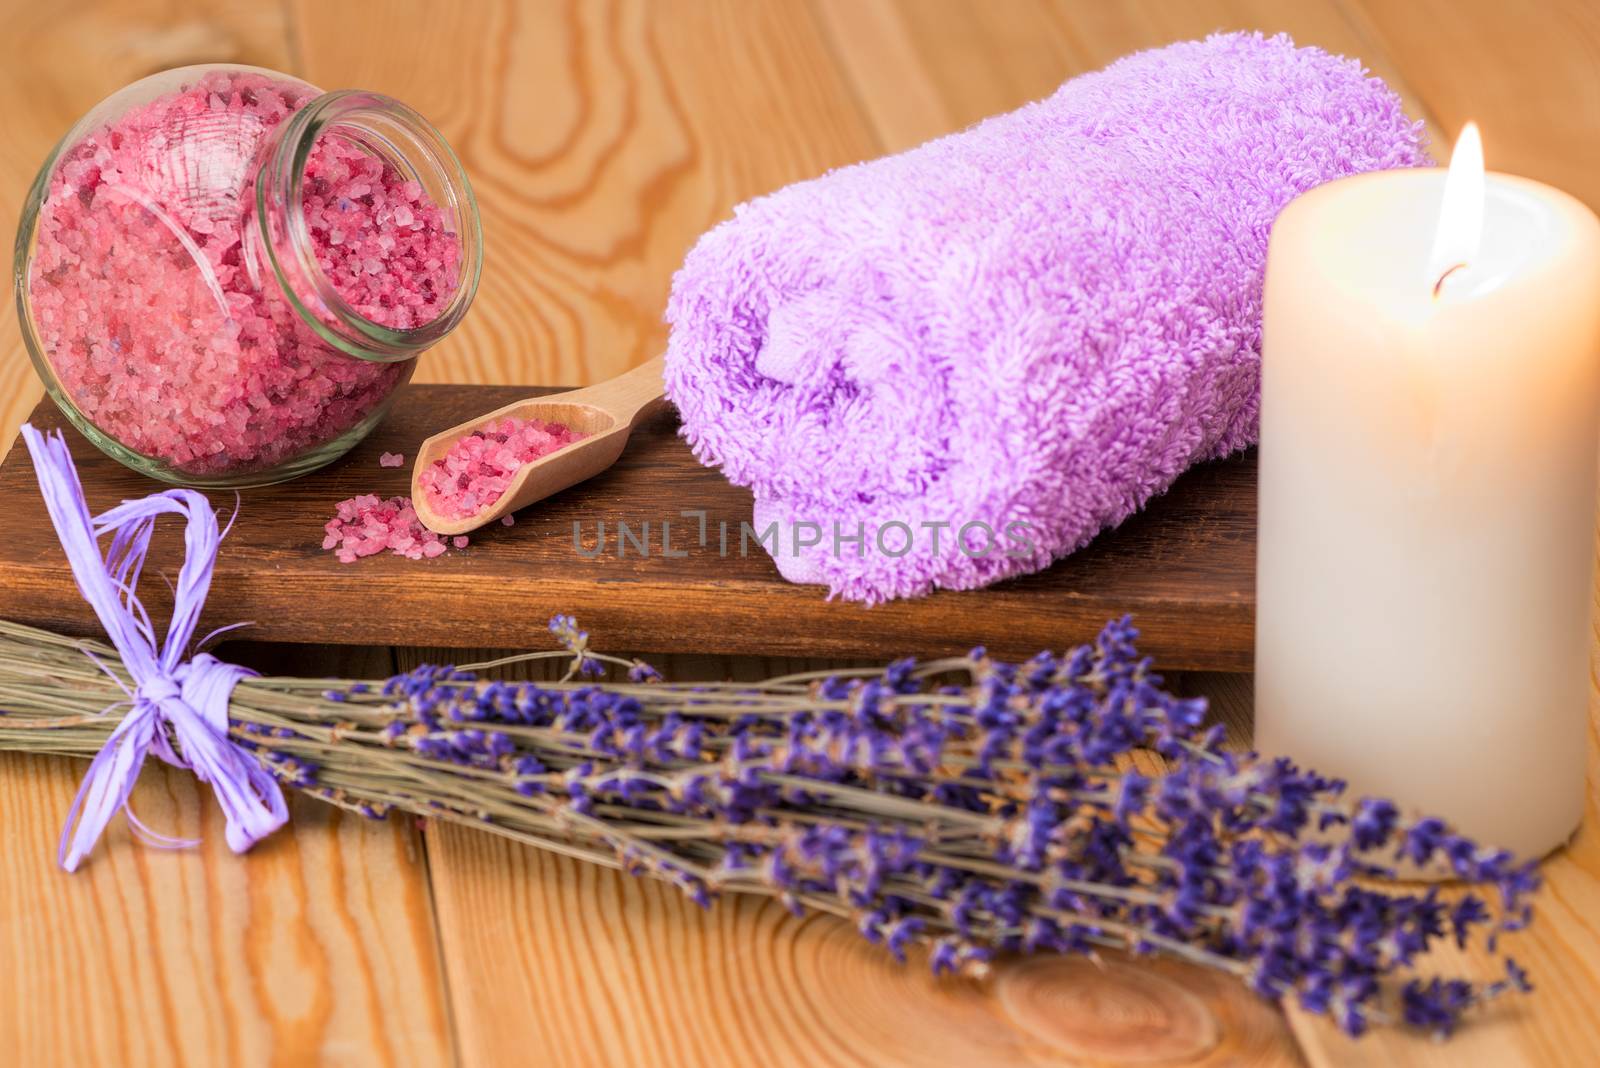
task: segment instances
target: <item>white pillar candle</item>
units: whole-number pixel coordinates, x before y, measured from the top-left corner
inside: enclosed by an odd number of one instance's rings
[[[1349,781],[1353,796],[1390,796],[1409,810],[1443,816],[1468,834],[1531,857],[1557,847],[1577,828],[1583,807],[1597,454],[1600,437],[1600,221],[1577,199],[1528,179],[1484,173],[1470,128],[1448,175],[1441,169],[1372,173],[1325,185],[1296,200],[1279,216],[1270,239],[1264,310],[1256,686],[1256,748]]]

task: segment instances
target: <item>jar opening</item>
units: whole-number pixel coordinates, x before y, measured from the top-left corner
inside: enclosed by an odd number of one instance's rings
[[[408,359],[442,338],[462,320],[475,294],[482,268],[481,230],[470,182],[447,142],[419,113],[392,98],[364,91],[341,91],[320,95],[291,116],[262,164],[257,184],[255,225],[261,232],[269,269],[301,317],[327,342],[352,355],[385,362]],[[333,183],[318,168],[338,174]]]

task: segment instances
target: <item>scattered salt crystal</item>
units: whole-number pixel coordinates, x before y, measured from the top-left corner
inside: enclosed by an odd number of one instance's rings
[[[464,535],[459,535],[452,538],[452,543],[455,548],[460,549],[464,548],[468,545],[469,541],[468,537]]]
[[[410,559],[437,557],[447,551],[446,539],[424,526],[417,517],[411,499],[400,495],[383,500],[369,493],[338,502],[335,516],[325,526],[326,536],[322,544],[325,550],[334,550],[341,563],[350,563],[359,558],[389,551]],[[458,535],[453,541],[457,548],[464,547],[468,539]]]
[[[403,454],[385,452],[380,455],[379,462],[379,467],[390,468],[402,467],[404,463],[404,458]]]
[[[439,514],[451,518],[467,518],[495,504],[522,466],[582,439],[585,435],[561,424],[508,417],[458,439],[441,459],[433,463],[419,477],[430,504]],[[508,527],[515,521],[508,515],[501,520]]]

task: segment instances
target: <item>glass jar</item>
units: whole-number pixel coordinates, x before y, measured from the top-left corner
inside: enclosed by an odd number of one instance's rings
[[[481,229],[470,184],[444,138],[410,107],[375,92],[323,92],[287,75],[250,66],[206,65],[163,72],[129,85],[94,108],[70,130],[44,164],[26,200],[18,235],[14,270],[19,319],[30,354],[53,399],[73,424],[101,449],[139,472],[167,481],[206,486],[260,485],[301,475],[342,455],[378,423],[420,353],[458,325],[475,295],[482,262]]]

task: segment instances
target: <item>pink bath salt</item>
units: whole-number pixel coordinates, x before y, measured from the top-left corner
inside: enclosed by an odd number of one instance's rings
[[[585,435],[562,424],[508,417],[458,439],[442,458],[428,467],[419,479],[433,509],[447,518],[468,518],[495,504],[522,467],[582,439]],[[509,526],[510,515],[501,520]]]
[[[403,454],[385,452],[380,455],[379,462],[379,467],[390,468],[402,467],[405,461]]]
[[[335,516],[326,524],[322,548],[333,551],[342,563],[352,563],[359,558],[389,551],[413,559],[437,557],[447,551],[446,539],[424,527],[417,517],[410,497],[397,496],[384,499],[368,493],[339,502]],[[454,540],[457,548],[463,547],[468,539],[459,536]]]
[[[214,71],[90,131],[57,162],[43,193],[28,283],[34,326],[62,391],[95,426],[124,446],[196,477],[265,470],[335,439],[367,419],[410,374],[410,362],[373,362],[341,353],[324,341],[286,299],[266,258],[254,217],[258,150],[285,118],[316,95],[306,86],[250,71]],[[399,331],[424,324],[444,311],[458,286],[460,251],[447,214],[391,166],[336,135],[316,141],[306,163],[301,201],[312,255],[335,290],[362,317]]]
[[[460,535],[452,538],[452,543],[456,549],[460,549],[464,548],[468,545],[469,541],[468,537],[464,535]]]
[[[341,297],[362,317],[394,330],[412,330],[437,319],[454,292],[459,249],[455,235],[447,229],[445,216],[415,181],[406,180],[392,165],[335,137],[316,143],[304,170],[303,208],[316,259]]]
[[[500,521],[502,525],[509,527],[515,524],[515,519],[513,515],[509,514],[503,516]]]

